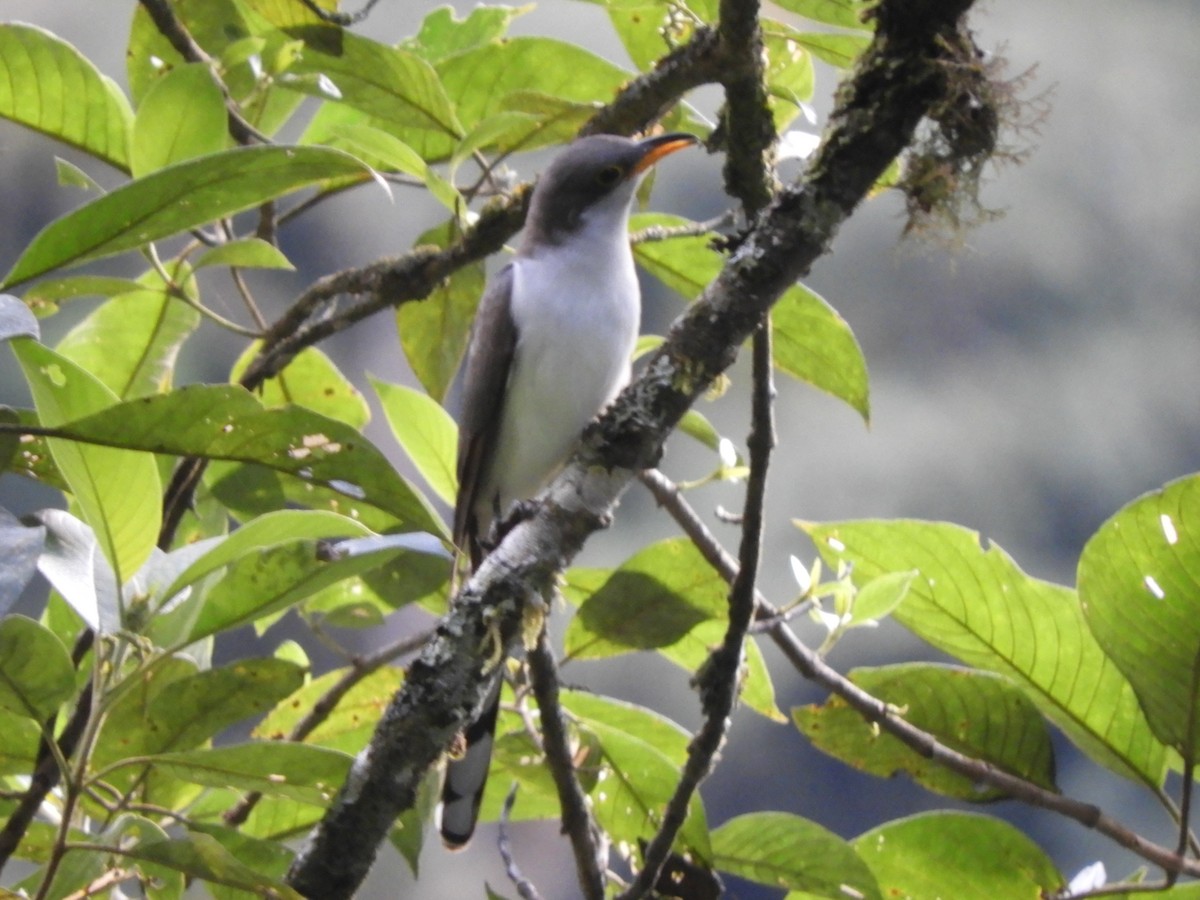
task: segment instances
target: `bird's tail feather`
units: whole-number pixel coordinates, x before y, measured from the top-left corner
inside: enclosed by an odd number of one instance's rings
[[[449,760],[442,792],[441,835],[446,846],[455,850],[465,846],[471,838],[477,822],[491,759],[502,683],[502,666],[497,671],[486,702],[480,714],[464,731],[466,749],[461,758]]]

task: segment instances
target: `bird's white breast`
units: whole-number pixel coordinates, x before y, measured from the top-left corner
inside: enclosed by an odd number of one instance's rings
[[[566,460],[583,428],[615,397],[628,378],[640,317],[640,294],[627,236],[623,211],[616,224],[601,212],[567,241],[514,261],[511,311],[518,334],[495,457],[482,499],[499,497],[502,512],[512,501],[532,497]]]

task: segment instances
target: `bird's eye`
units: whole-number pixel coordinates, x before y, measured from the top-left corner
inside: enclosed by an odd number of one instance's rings
[[[624,173],[620,166],[612,165],[601,169],[597,175],[597,183],[604,187],[610,187],[616,184],[622,178]]]

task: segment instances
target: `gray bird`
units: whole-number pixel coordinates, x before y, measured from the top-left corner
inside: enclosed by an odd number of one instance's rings
[[[605,134],[584,138],[569,145],[548,167],[535,187],[521,243],[514,259],[492,278],[480,304],[462,370],[458,460],[459,488],[452,531],[456,545],[477,567],[492,526],[502,522],[513,503],[534,497],[566,462],[586,425],[613,400],[628,379],[640,318],[640,292],[628,239],[628,218],[635,190],[643,174],[660,158],[697,142],[693,135],[672,133],[637,141]],[[441,832],[447,847],[463,847],[473,834],[489,767],[500,689],[498,669],[485,706],[465,733],[466,753],[449,763],[443,789]]]

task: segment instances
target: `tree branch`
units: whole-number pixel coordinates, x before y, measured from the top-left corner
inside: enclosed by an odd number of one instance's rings
[[[648,895],[655,885],[686,817],[691,798],[711,772],[716,756],[725,740],[739,691],[745,639],[754,616],[757,571],[761,553],[767,473],[775,442],[773,365],[770,325],[765,316],[753,338],[753,384],[747,492],[744,506],[738,572],[729,593],[729,621],[722,645],[713,651],[695,676],[705,720],[689,744],[686,763],[654,837],[644,850],[642,867],[630,888],[621,897],[628,900]],[[725,168],[726,192],[740,201],[747,220],[754,217],[769,201],[773,182],[771,162],[775,134],[765,85],[758,3],[741,0],[721,0],[719,34],[727,56],[745,62],[725,80],[727,126],[740,137],[730,145]]]
[[[589,900],[599,900],[605,896],[604,860],[600,848],[599,832],[588,808],[586,797],[577,779],[559,699],[559,687],[556,664],[544,627],[535,647],[526,652],[534,695],[540,712],[543,750],[559,796],[563,828],[571,843],[576,863],[578,880],[583,896]]]
[[[419,781],[477,708],[489,671],[479,662],[514,648],[524,603],[549,587],[556,573],[577,554],[587,537],[607,523],[613,507],[636,472],[654,463],[665,439],[689,406],[736,357],[738,346],[751,335],[773,303],[827,249],[836,232],[894,157],[901,152],[945,83],[939,60],[972,0],[943,0],[918,4],[884,0],[875,38],[830,120],[832,130],[809,171],[798,182],[781,191],[761,215],[717,278],[674,327],[643,373],[589,431],[569,464],[540,497],[537,514],[513,528],[474,574],[410,670],[409,677],[383,717],[369,747],[358,757],[345,786],[294,862],[287,881],[303,895],[333,899],[350,896],[361,881],[397,812],[412,805]]]

